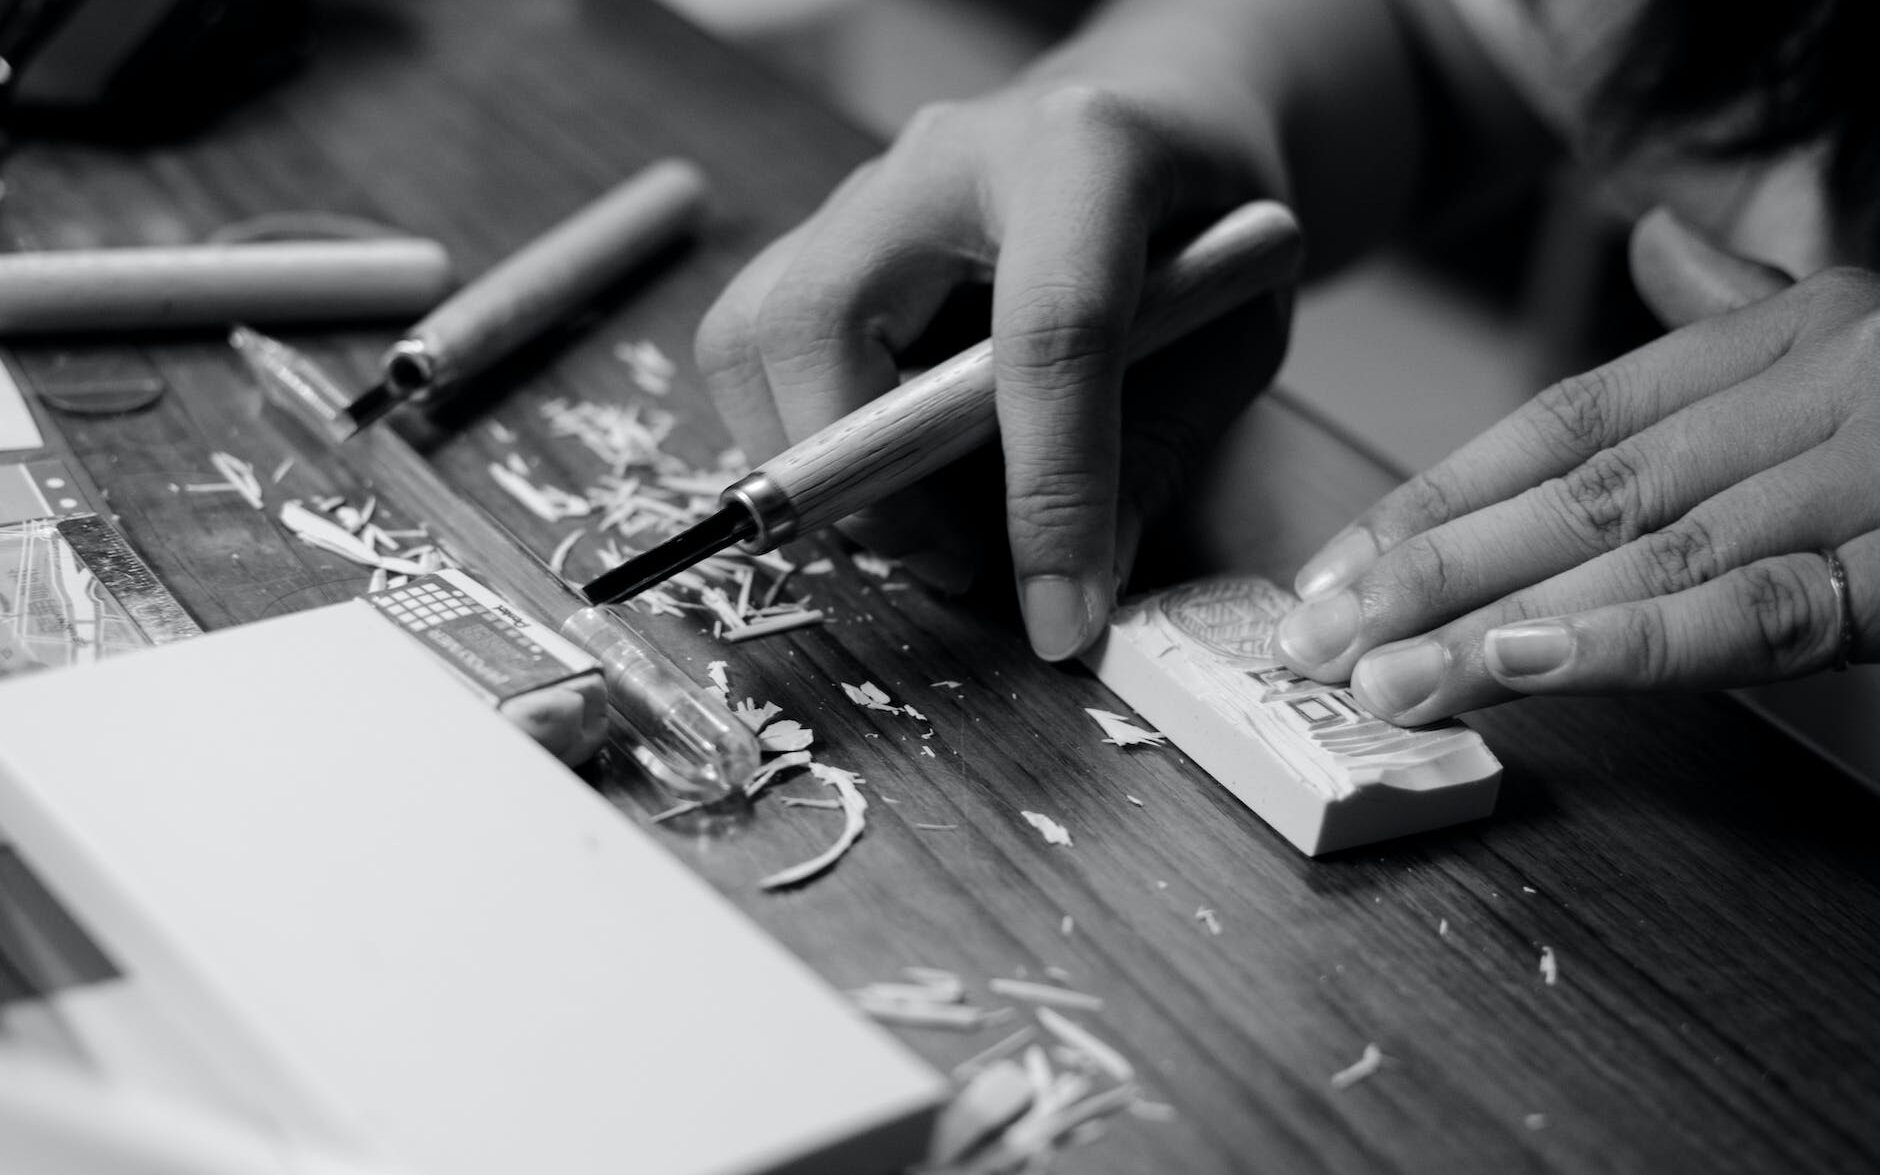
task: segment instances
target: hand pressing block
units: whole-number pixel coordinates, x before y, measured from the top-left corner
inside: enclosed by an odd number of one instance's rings
[[[1118,609],[1107,634],[1084,658],[1105,684],[1299,849],[1312,856],[1483,817],[1493,810],[1502,769],[1477,733],[1456,722],[1408,730],[1385,723],[1361,709],[1347,689],[1301,679],[1267,653],[1274,628],[1294,602],[1293,596],[1260,577],[1212,578],[1137,599]]]

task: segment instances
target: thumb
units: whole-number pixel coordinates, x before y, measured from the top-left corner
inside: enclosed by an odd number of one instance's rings
[[[1754,303],[1791,285],[1794,280],[1777,268],[1722,249],[1661,205],[1642,217],[1635,226],[1630,239],[1630,266],[1635,286],[1646,303],[1667,327],[1675,328]]]

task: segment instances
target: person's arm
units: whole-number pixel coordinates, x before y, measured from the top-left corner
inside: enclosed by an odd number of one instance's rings
[[[748,454],[761,461],[894,386],[899,360],[959,286],[990,281],[998,411],[1005,468],[1006,529],[1029,634],[1037,653],[1052,660],[1075,655],[1102,631],[1143,519],[1165,505],[1182,473],[1272,373],[1284,348],[1287,298],[1271,298],[1191,347],[1208,377],[1184,372],[1148,403],[1122,397],[1122,347],[1151,247],[1250,198],[1273,195],[1293,203],[1319,269],[1391,235],[1440,187],[1430,174],[1472,149],[1527,159],[1527,146],[1458,145],[1454,126],[1435,126],[1452,111],[1469,48],[1382,0],[1113,0],[1077,35],[1010,86],[980,99],[923,110],[886,154],[854,174],[809,221],[767,249],[731,285],[701,325],[697,354],[721,412]],[[859,537],[942,585],[961,587],[986,536],[961,530],[932,491],[910,493],[860,525]]]

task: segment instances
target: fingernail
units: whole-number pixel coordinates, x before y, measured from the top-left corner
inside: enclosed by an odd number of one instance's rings
[[[1447,649],[1436,641],[1423,640],[1408,644],[1374,650],[1358,662],[1353,674],[1352,687],[1372,712],[1387,718],[1404,714],[1426,701],[1436,692],[1448,661]]]
[[[1355,638],[1361,617],[1355,594],[1344,592],[1331,597],[1307,601],[1296,607],[1282,619],[1275,632],[1275,638],[1284,657],[1292,664],[1317,666],[1333,661],[1347,649]]]
[[[1489,631],[1484,637],[1484,654],[1488,667],[1498,676],[1534,676],[1548,673],[1565,665],[1573,651],[1572,632],[1564,625],[1553,622],[1535,622],[1504,626]]]
[[[1354,580],[1377,559],[1378,551],[1374,538],[1368,531],[1357,527],[1347,527],[1301,568],[1295,580],[1295,591],[1302,599],[1309,600],[1329,594]]]
[[[1104,610],[1096,594],[1074,578],[1057,575],[1040,575],[1024,579],[1021,591],[1021,605],[1028,634],[1035,653],[1047,662],[1063,660],[1081,651],[1094,635],[1096,619]]]

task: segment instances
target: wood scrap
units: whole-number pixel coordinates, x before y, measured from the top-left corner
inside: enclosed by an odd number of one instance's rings
[[[1012,1060],[1003,1060],[987,1066],[975,1074],[941,1112],[936,1122],[928,1155],[928,1164],[933,1167],[944,1167],[960,1162],[1014,1122],[1030,1108],[1035,1097],[1032,1086],[1024,1070]]]
[[[952,1071],[956,1080],[967,1079],[981,1069],[1000,1060],[1017,1055],[1036,1040],[1038,1034],[1034,1026],[1027,1025],[978,1053],[957,1064]]]
[[[913,1002],[879,997],[863,993],[853,997],[856,1006],[872,1018],[885,1022],[921,1027],[943,1028],[959,1031],[975,1031],[1006,1018],[973,1006],[934,1002]],[[766,884],[765,888],[773,888],[794,882],[778,882],[775,886]]]
[[[810,764],[813,758],[809,751],[804,750],[782,754],[763,763],[754,773],[745,786],[746,799],[753,798],[767,786],[787,771]]]
[[[787,719],[772,722],[757,733],[761,750],[772,753],[801,752],[815,741],[814,731],[795,720]]]
[[[282,524],[301,541],[347,559],[362,566],[383,568],[389,573],[399,575],[415,575],[424,573],[422,567],[415,562],[381,554],[370,545],[338,523],[307,508],[296,499],[282,504],[278,517]]]
[[[988,988],[997,994],[1030,1003],[1051,1007],[1070,1008],[1093,1012],[1102,1010],[1103,1000],[1099,997],[1070,989],[1022,979],[995,977],[988,981]]]
[[[1067,828],[1052,818],[1040,813],[1024,810],[1020,815],[1039,832],[1048,844],[1067,847],[1072,847],[1072,838]]]
[[[519,471],[511,464],[492,462],[487,466],[489,474],[498,485],[543,521],[554,522],[569,518],[583,517],[591,513],[593,508],[588,500],[552,485],[535,483],[524,471]]]
[[[1117,1050],[1100,1039],[1088,1029],[1055,1011],[1049,1005],[1037,1008],[1038,1023],[1061,1043],[1088,1060],[1093,1067],[1120,1083],[1132,1082],[1135,1078],[1135,1069]]]
[[[1086,713],[1099,724],[1106,736],[1102,741],[1120,747],[1126,747],[1139,745],[1160,746],[1166,744],[1166,736],[1136,726],[1123,716],[1098,708],[1086,708]]]
[[[826,618],[823,611],[815,609],[803,609],[727,629],[723,638],[732,644],[822,624]]]
[[[1388,1059],[1374,1043],[1367,1043],[1364,1047],[1360,1058],[1347,1067],[1336,1072],[1328,1080],[1334,1089],[1342,1091],[1376,1074]]]
[[[568,533],[555,547],[548,561],[549,570],[557,576],[563,576],[568,558],[577,543],[588,532],[585,526]]]
[[[851,555],[851,560],[856,567],[863,572],[878,579],[886,580],[891,577],[898,563],[866,551],[857,551]]]
[[[837,790],[844,804],[845,826],[835,843],[815,857],[762,879],[759,883],[760,888],[769,891],[795,886],[815,877],[835,864],[862,835],[866,824],[867,801],[857,788],[861,776],[813,761],[808,767],[824,784]]]
[[[761,707],[748,698],[733,706],[733,714],[746,726],[754,732],[762,731],[782,710],[775,702],[766,702]]]
[[[890,696],[872,682],[864,682],[859,685],[841,682],[840,686],[848,700],[867,709],[875,710],[891,714],[901,714],[902,708],[891,703]]]
[[[262,489],[252,465],[225,452],[215,451],[210,456],[211,461],[228,485],[232,486],[250,507],[258,511],[265,508]]]

